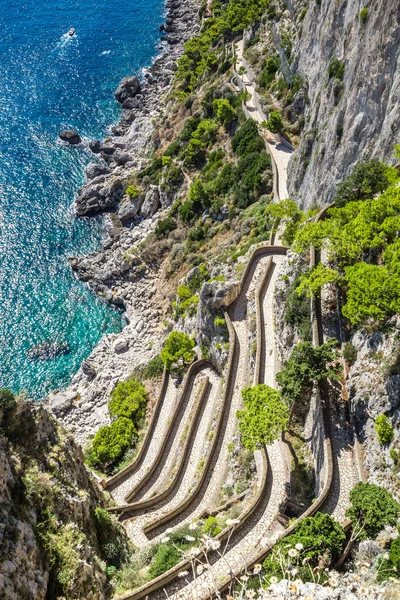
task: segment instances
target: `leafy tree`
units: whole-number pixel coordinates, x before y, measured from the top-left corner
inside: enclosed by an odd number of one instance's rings
[[[368,161],[359,161],[355,166],[352,172],[343,182],[338,185],[335,197],[334,199],[336,206],[340,207],[349,202],[360,200],[369,199],[375,195],[382,192],[387,189],[391,182],[388,177],[388,166],[381,162],[375,159]]]
[[[11,390],[4,388],[6,389],[0,389],[0,411],[1,411],[5,414],[9,413],[10,412],[15,408],[16,404],[15,396],[14,395]]]
[[[400,505],[387,490],[374,484],[364,483],[359,482],[350,493],[350,498],[351,506],[346,512],[346,516],[352,520],[353,526],[353,531],[358,541],[369,539],[375,539],[381,530],[387,525],[395,525],[400,513]]]
[[[162,160],[162,164],[165,168],[165,166],[169,166],[172,162],[172,160],[171,156],[167,155],[164,154],[161,158]]]
[[[168,336],[160,355],[167,370],[179,368],[177,363],[182,361],[188,363],[192,361],[194,356],[193,347],[194,349],[194,340],[182,332],[174,331]]]
[[[343,315],[347,317],[353,324],[359,325],[368,320],[381,321],[393,314],[400,312],[400,276],[390,273],[388,269],[384,266],[371,265],[364,262],[361,262],[345,268],[345,272],[347,287],[347,301],[342,309]]]
[[[104,426],[98,430],[92,442],[91,452],[88,458],[90,462],[101,467],[106,467],[121,457],[125,450],[131,446],[136,435],[136,430],[132,421],[125,417],[120,417],[109,426]]]
[[[305,274],[301,277],[297,291],[299,295],[305,294],[308,297],[313,297],[319,294],[322,287],[329,283],[337,283],[341,279],[340,275],[337,271],[326,266],[319,262],[318,265],[312,269],[310,273]]]
[[[215,99],[213,102],[213,109],[215,113],[218,120],[225,126],[231,123],[235,119],[237,115],[235,110],[227,99],[223,98],[224,99]]]
[[[342,551],[346,537],[343,528],[329,514],[318,513],[313,517],[308,517],[299,523],[294,533],[278,542],[265,560],[263,565],[268,579],[273,575],[280,579],[285,576],[285,570],[294,568],[298,569],[297,576],[304,581],[313,581],[317,572],[322,579],[326,576],[325,571],[336,562]]]
[[[394,434],[393,427],[390,421],[386,415],[382,414],[377,417],[375,421],[375,430],[376,430],[379,443],[383,445],[389,444],[394,438]]]
[[[198,212],[202,209],[207,207],[209,204],[208,196],[203,184],[200,179],[196,179],[190,186],[188,194],[188,199],[192,204],[193,210]]]
[[[261,384],[252,387],[247,387],[242,390],[242,395],[245,409],[236,413],[239,420],[239,428],[244,446],[251,450],[270,444],[278,438],[287,425],[289,417],[288,407],[283,401],[280,393],[267,385]]]
[[[115,417],[125,417],[133,420],[136,425],[144,416],[148,397],[145,387],[138,381],[134,379],[129,379],[126,381],[120,381],[112,393],[109,405],[110,414]]]
[[[275,111],[271,111],[269,118],[267,121],[267,127],[270,131],[274,133],[278,133],[282,131],[284,127],[283,122],[282,116],[279,112]]]
[[[336,339],[331,339],[326,343],[319,346],[314,346],[309,342],[300,342],[293,350],[289,359],[283,363],[282,370],[275,376],[281,388],[282,394],[286,401],[291,404],[296,401],[303,399],[306,394],[311,390],[313,382],[321,380],[328,377],[332,379],[340,379],[342,370],[340,364],[336,362],[339,357],[339,353],[335,348],[338,343]]]
[[[289,199],[285,199],[278,203],[273,203],[268,205],[265,211],[266,218],[273,225],[276,232],[279,224],[283,219],[285,222],[285,230],[283,234],[283,242],[289,245],[292,244],[300,224],[305,220],[305,215],[303,211],[298,208],[296,203]]]

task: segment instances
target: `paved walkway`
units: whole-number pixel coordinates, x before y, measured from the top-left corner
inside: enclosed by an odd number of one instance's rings
[[[274,171],[274,181],[276,182],[275,197],[276,202],[288,198],[287,183],[287,166],[294,150],[279,140],[277,136],[263,129],[261,132],[266,142],[267,148],[273,160]],[[260,98],[255,86],[255,82],[252,78],[247,64],[244,60],[243,56],[244,48],[244,40],[240,40],[236,45],[236,54],[237,60],[236,67],[237,73],[242,66],[247,72],[241,77],[244,85],[251,96],[246,105],[252,118],[259,124],[267,119],[267,115],[262,111],[261,106]]]
[[[140,481],[152,464],[156,457],[161,444],[166,432],[170,418],[176,405],[178,394],[178,390],[175,385],[175,380],[170,377],[168,382],[168,386],[164,398],[159,417],[157,421],[156,427],[146,454],[145,460],[139,469],[134,471],[110,492],[113,498],[118,504],[125,504],[125,497]]]

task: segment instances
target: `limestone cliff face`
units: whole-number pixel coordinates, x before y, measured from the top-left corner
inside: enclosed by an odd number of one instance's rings
[[[9,414],[0,416],[0,597],[10,600],[37,600],[60,597],[71,600],[80,598],[102,600],[108,596],[105,572],[104,550],[95,509],[105,505],[104,497],[84,466],[82,452],[69,435],[61,429],[42,407],[22,402]],[[110,535],[108,542],[115,542]]]
[[[349,173],[353,164],[363,158],[379,158],[389,163],[393,162],[393,144],[399,142],[400,58],[400,5],[398,0],[322,0],[318,2],[312,0],[303,21],[298,26],[298,35],[295,43],[292,70],[301,76],[307,87],[309,102],[305,114],[305,125],[300,145],[289,165],[289,195],[302,206],[308,207],[314,203],[321,204],[331,201],[335,192],[336,183],[343,180]],[[344,74],[342,80],[329,76],[328,68],[331,58],[336,58],[344,63]],[[359,16],[362,8],[367,8],[364,19]]]

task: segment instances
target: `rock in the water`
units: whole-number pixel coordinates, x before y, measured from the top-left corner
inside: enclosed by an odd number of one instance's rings
[[[92,140],[90,141],[89,142],[89,147],[92,152],[97,154],[100,153],[101,149],[101,142],[98,140]]]
[[[64,130],[59,133],[59,136],[61,140],[66,142],[70,144],[71,145],[76,145],[81,143],[81,138],[77,132],[73,130]]]
[[[76,392],[70,391],[61,391],[49,397],[49,404],[52,411],[56,416],[65,412],[71,408],[78,395]]]
[[[64,354],[68,354],[70,352],[70,348],[67,342],[56,343],[48,342],[44,342],[33,346],[27,351],[27,358],[30,360],[48,360]]]
[[[87,179],[93,179],[102,175],[105,175],[110,173],[110,168],[106,165],[95,163],[89,163],[86,169],[86,175]]]
[[[141,208],[141,215],[145,218],[149,218],[153,216],[157,211],[160,205],[160,201],[158,187],[152,185],[146,194],[145,199]]]
[[[129,98],[133,98],[139,93],[141,88],[140,83],[137,77],[128,76],[123,79],[120,83],[115,93],[115,97],[118,102],[122,104]]]

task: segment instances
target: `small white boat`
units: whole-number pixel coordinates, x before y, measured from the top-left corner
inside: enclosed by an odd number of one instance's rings
[[[75,32],[75,30],[76,29],[72,28],[68,31],[68,35],[71,37],[74,36]]]

